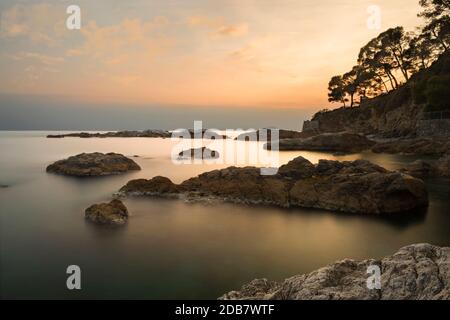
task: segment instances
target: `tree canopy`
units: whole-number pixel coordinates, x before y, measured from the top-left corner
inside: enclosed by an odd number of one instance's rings
[[[341,75],[333,76],[329,83],[329,101],[343,103],[346,107],[346,102],[350,100],[350,107],[360,103],[362,99],[371,98],[398,88],[403,83],[408,81],[412,75],[421,70],[429,67],[441,54],[450,50],[450,0],[420,0],[420,4],[423,9],[417,16],[424,18],[425,23],[418,32],[407,32],[400,26],[386,30],[370,41],[360,49],[356,65],[348,72]]]

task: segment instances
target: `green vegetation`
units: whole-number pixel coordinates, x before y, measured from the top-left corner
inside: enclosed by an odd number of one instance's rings
[[[450,75],[444,75],[442,76],[434,76],[429,79],[426,86],[425,93],[427,104],[426,111],[450,111]]]
[[[390,28],[368,42],[360,51],[356,65],[348,72],[343,75],[333,76],[329,83],[328,101],[342,103],[346,108],[346,102],[350,101],[350,107],[360,103],[362,99],[373,98],[397,89],[410,80],[412,76],[422,70],[426,69],[443,54],[450,54],[450,0],[420,0],[420,4],[424,10],[418,15],[425,19],[425,24],[421,29],[419,33],[407,32],[401,27]],[[449,110],[450,92],[449,77],[445,75],[438,75],[415,81],[411,85],[413,98],[416,103],[427,104],[429,110]]]

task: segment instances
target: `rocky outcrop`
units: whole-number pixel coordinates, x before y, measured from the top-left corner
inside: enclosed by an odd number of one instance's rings
[[[108,203],[94,204],[85,210],[85,218],[90,221],[96,223],[100,224],[115,225],[122,225],[126,223],[128,219],[128,211],[124,204],[119,200],[115,199]]]
[[[85,132],[54,135],[48,135],[47,138],[62,138],[69,137],[90,138],[104,138],[117,137],[126,138],[135,137],[158,138],[170,138],[172,134],[168,131],[162,130],[146,130],[142,131],[123,131],[100,133],[91,133]]]
[[[219,152],[210,149],[205,147],[200,147],[202,148],[193,148],[189,150],[184,150],[179,153],[179,157],[183,158],[200,159],[215,159],[219,158]]]
[[[149,180],[145,179],[138,179],[129,181],[126,185],[121,188],[118,193],[120,195],[149,196],[159,196],[178,195],[180,192],[179,186],[174,184],[171,180],[165,177],[157,176]]]
[[[166,178],[159,177],[148,180],[133,180],[119,190],[119,195],[127,195],[176,196],[190,200],[217,200],[237,203],[274,205],[284,207],[297,207],[318,208],[336,211],[372,214],[394,213],[401,212],[427,205],[428,201],[426,188],[423,181],[401,173],[388,171],[367,161],[361,160],[350,162],[344,162],[321,160],[318,165],[314,165],[302,157],[298,157],[284,166],[280,167],[277,175],[271,176],[261,176],[259,168],[251,167],[240,168],[232,167],[226,169],[207,172],[176,185]]]
[[[415,244],[403,248],[394,254],[379,260],[374,259],[359,261],[347,259],[334,263],[310,273],[294,276],[280,283],[269,281],[265,279],[254,280],[244,286],[238,291],[232,291],[219,298],[225,300],[247,300],[251,299],[266,300],[348,300],[352,299],[363,300],[450,300],[450,248],[434,246],[429,244]],[[379,266],[381,273],[381,289],[368,289],[367,284],[369,266]]]
[[[450,154],[450,139],[428,138],[419,138],[417,139],[406,139],[394,140],[383,142],[378,143],[372,147],[372,151],[375,153],[402,154],[428,155],[439,156],[446,154]]]
[[[326,110],[317,113],[312,119],[316,126],[320,132],[335,132],[346,131],[389,138],[410,137],[415,137],[421,132],[418,129],[424,125],[421,120],[428,104],[434,104],[427,99],[425,92],[430,79],[436,76],[448,76],[450,72],[450,54],[443,54],[428,68],[415,73],[406,83],[400,86],[395,90],[372,99],[364,100],[359,107],[349,108],[344,107],[330,111]],[[441,129],[437,130],[426,130],[426,133],[430,133],[434,135],[435,132],[449,131]]]
[[[301,139],[308,138],[318,133],[313,132],[302,132],[289,130],[277,129],[258,129],[260,130],[246,132],[242,134],[235,138],[235,140],[244,141],[270,141],[272,137],[272,130],[278,130],[278,140],[285,139]]]
[[[450,154],[441,158],[435,162],[430,162],[422,160],[418,160],[408,165],[404,168],[400,169],[401,172],[408,174],[415,177],[422,178],[450,178]]]
[[[78,155],[70,157],[66,159],[57,161],[46,168],[47,172],[80,177],[89,176],[99,176],[119,174],[132,170],[140,170],[139,165],[132,160],[120,154],[114,153],[109,153],[105,154],[101,153],[83,153]]]
[[[370,149],[375,143],[362,135],[345,132],[340,133],[329,133],[317,135],[306,139],[283,139],[279,141],[279,150],[284,151],[294,151],[299,150],[312,151],[335,152],[353,153],[360,152],[367,149]],[[267,143],[265,147],[270,150],[271,148],[271,143]]]

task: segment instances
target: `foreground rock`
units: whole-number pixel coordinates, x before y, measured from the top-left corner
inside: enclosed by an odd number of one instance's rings
[[[239,135],[235,140],[244,141],[270,141],[272,134],[272,129],[260,129],[258,130],[250,131]],[[278,131],[278,137],[281,141],[281,139],[298,139],[309,138],[317,133],[311,132],[302,132],[289,130],[277,129]]]
[[[119,190],[120,195],[176,196],[190,200],[217,200],[237,203],[274,205],[284,207],[297,207],[316,208],[337,211],[371,214],[394,213],[401,212],[427,205],[428,201],[427,192],[423,181],[401,173],[388,171],[367,161],[359,160],[351,162],[343,162],[324,160],[320,160],[317,166],[302,157],[298,157],[284,166],[280,167],[277,175],[271,176],[261,176],[259,168],[251,167],[241,168],[231,167],[226,169],[207,172],[176,185],[167,178],[157,177],[150,180],[132,180]]]
[[[201,147],[203,148],[195,148],[188,150],[181,151],[178,156],[184,158],[201,159],[215,159],[219,158],[219,152],[210,149],[205,147]]]
[[[279,142],[279,150],[284,151],[295,151],[299,150],[312,151],[335,152],[352,153],[360,152],[371,148],[375,143],[362,135],[344,132],[345,133],[330,133],[322,134],[303,139],[281,139]],[[267,143],[265,146],[269,151],[271,148],[271,144]]]
[[[128,219],[128,211],[124,204],[119,200],[115,199],[108,203],[94,204],[85,210],[85,218],[90,221],[96,223],[100,224],[115,225],[122,225],[126,223]]]
[[[418,160],[410,164],[404,168],[400,170],[400,171],[415,177],[422,178],[450,178],[450,154],[441,158],[435,162],[431,162],[422,160]]]
[[[69,137],[90,138],[98,138],[121,137],[125,138],[134,137],[158,138],[170,138],[172,134],[168,131],[162,130],[147,130],[143,131],[124,131],[101,133],[89,133],[85,132],[54,135],[48,135],[47,138],[62,138]]]
[[[66,175],[83,177],[84,176],[99,176],[119,174],[132,170],[139,170],[141,169],[137,163],[130,159],[120,154],[114,153],[102,154],[104,153],[83,153],[78,155],[70,157],[66,159],[58,161],[48,166],[46,170],[48,172]]]
[[[446,154],[450,154],[450,139],[428,138],[419,138],[417,139],[410,139],[394,140],[386,142],[381,142],[373,146],[372,151],[376,153],[401,154],[430,155],[437,156],[441,156]]]
[[[351,299],[370,300],[450,300],[450,248],[434,246],[429,244],[415,244],[403,248],[393,255],[379,260],[368,260],[358,261],[347,259],[335,263],[307,274],[299,275],[290,278],[281,283],[273,282],[263,279],[255,280],[245,285],[238,291],[232,291],[219,298],[225,300],[263,299],[272,300],[347,300]],[[381,290],[368,290],[366,282],[368,278],[367,268],[375,264],[381,268]]]

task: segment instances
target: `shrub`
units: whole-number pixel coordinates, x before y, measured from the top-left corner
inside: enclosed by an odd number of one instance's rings
[[[439,111],[450,110],[450,75],[443,75],[439,76],[433,76],[427,81],[426,88],[424,91],[424,96],[425,94],[427,104],[426,111]]]

